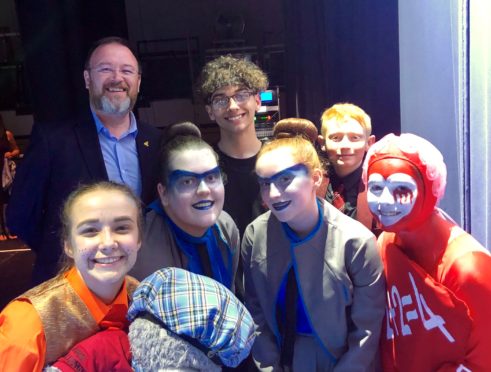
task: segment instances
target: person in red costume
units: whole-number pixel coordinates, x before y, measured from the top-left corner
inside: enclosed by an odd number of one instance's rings
[[[387,304],[381,339],[383,371],[489,371],[491,367],[491,318],[488,313],[491,308],[491,256],[485,248],[435,206],[443,195],[446,183],[446,168],[441,154],[431,143],[420,137],[410,134],[395,135],[390,133],[370,148],[364,163],[363,178],[368,187],[368,202],[371,212],[380,222],[384,231],[378,239],[387,281]]]

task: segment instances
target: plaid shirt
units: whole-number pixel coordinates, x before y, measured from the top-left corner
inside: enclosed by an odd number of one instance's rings
[[[133,302],[128,311],[128,319],[132,321],[142,313],[148,313],[164,324],[167,329],[177,334],[197,340],[208,352],[209,357],[218,356],[223,364],[230,367],[236,367],[249,353],[255,338],[255,326],[250,314],[242,303],[225,287],[213,279],[177,268],[164,268],[152,274],[143,281],[134,293]]]

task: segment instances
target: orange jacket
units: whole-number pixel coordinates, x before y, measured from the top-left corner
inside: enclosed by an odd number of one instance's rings
[[[32,304],[26,298],[17,298],[8,304],[0,314],[0,371],[15,371],[22,372],[41,371],[45,365],[46,345],[46,339],[41,318]],[[113,302],[107,306],[100,299],[89,290],[74,267],[73,268],[64,274],[68,282],[87,307],[90,313],[100,328],[119,327],[127,324],[125,318],[128,307],[128,295],[125,283]],[[116,309],[125,309],[125,311],[113,311]],[[64,337],[61,333],[58,337]]]

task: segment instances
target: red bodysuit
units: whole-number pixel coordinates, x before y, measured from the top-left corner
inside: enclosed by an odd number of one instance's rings
[[[434,268],[435,277],[431,276],[415,262],[408,257],[394,241],[395,237],[394,233],[383,233],[379,240],[387,282],[387,308],[381,336],[382,355],[384,371],[491,371],[491,317],[487,314],[491,306],[491,256],[468,234],[462,231],[448,246]]]
[[[387,304],[381,339],[382,360],[384,371],[433,372],[437,371],[478,372],[491,371],[491,254],[471,236],[447,218],[435,207],[444,193],[446,181],[446,168],[441,154],[432,144],[420,137],[410,134],[394,135],[390,133],[370,148],[365,159],[363,178],[367,184],[367,198],[370,210],[379,221],[384,231],[378,240],[385,271],[387,286]]]

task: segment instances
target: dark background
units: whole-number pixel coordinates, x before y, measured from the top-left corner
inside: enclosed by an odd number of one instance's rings
[[[362,107],[371,116],[375,134],[380,137],[387,132],[400,132],[398,16],[397,1],[383,0],[268,0],[266,9],[258,0],[224,2],[207,0],[178,2],[166,0],[150,2],[111,0],[17,0],[15,4],[22,48],[23,88],[16,91],[23,94],[14,101],[10,95],[9,104],[33,113],[35,121],[59,120],[71,116],[88,107],[87,94],[83,85],[82,70],[87,50],[95,39],[110,35],[118,35],[129,39],[138,51],[144,66],[141,96],[138,105],[145,108],[154,99],[192,98],[192,85],[201,67],[210,57],[210,50],[221,49],[224,54],[229,46],[254,47],[253,59],[267,71],[273,84],[279,87],[282,99],[282,116],[298,116],[307,118],[318,124],[323,109],[337,102],[352,102]],[[232,27],[229,32],[219,25],[219,15],[230,21],[238,14],[244,21],[244,31],[239,33]],[[237,43],[222,44],[227,37]],[[8,84],[3,77],[0,84]]]
[[[232,51],[244,51],[267,72],[272,86],[280,90],[282,117],[297,116],[308,118],[318,125],[321,111],[335,103],[347,101],[359,105],[371,116],[374,132],[379,137],[390,132],[400,132],[398,4],[393,0],[187,0],[183,1],[163,0],[17,0],[6,10],[6,6],[15,0],[6,0],[0,6],[0,110],[15,110],[17,115],[32,114],[37,122],[61,120],[88,109],[88,100],[82,77],[82,72],[87,50],[95,40],[112,34],[130,39],[143,63],[142,89],[137,106],[148,107],[152,101],[186,98],[199,105],[191,87],[203,64],[215,55]],[[11,298],[28,288],[33,253],[18,241],[2,242],[0,249],[0,283],[0,309]],[[14,26],[5,27],[7,16],[15,17]],[[202,126],[210,126],[207,116],[203,116]],[[28,137],[16,136],[19,141],[28,142]]]

